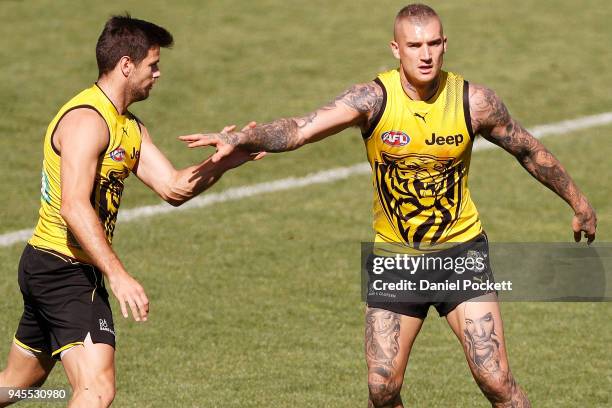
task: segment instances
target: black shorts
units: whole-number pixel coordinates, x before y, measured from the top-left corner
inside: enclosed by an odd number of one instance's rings
[[[24,303],[24,311],[15,335],[16,344],[35,353],[48,353],[58,360],[62,351],[83,343],[89,332],[92,343],[104,343],[115,347],[115,336],[112,314],[108,299],[108,293],[105,288],[102,273],[91,265],[79,262],[66,256],[49,250],[37,248],[27,244],[21,257],[18,272],[18,280]]]
[[[495,291],[490,288],[494,281],[490,264],[488,242],[485,234],[482,233],[470,241],[439,251],[418,256],[395,255],[395,257],[370,255],[366,263],[367,280],[366,301],[369,307],[383,309],[405,315],[424,319],[427,315],[430,306],[434,306],[440,316],[445,316],[463,302]],[[389,263],[389,268],[384,268],[384,261],[391,257],[395,261]],[[420,263],[415,266],[408,258],[413,258]]]

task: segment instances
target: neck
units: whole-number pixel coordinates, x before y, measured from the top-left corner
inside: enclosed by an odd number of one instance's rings
[[[426,101],[432,98],[436,93],[438,89],[440,81],[440,74],[438,74],[434,80],[426,84],[419,85],[415,85],[409,81],[405,74],[403,70],[400,70],[401,83],[404,91],[408,97],[413,100],[422,101]]]
[[[126,111],[131,102],[128,97],[126,87],[122,84],[121,84],[110,76],[103,76],[98,79],[97,84],[104,93],[110,100],[118,111],[118,113],[123,115]]]

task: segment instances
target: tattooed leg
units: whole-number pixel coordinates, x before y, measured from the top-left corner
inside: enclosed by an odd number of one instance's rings
[[[422,325],[423,320],[416,318],[402,315],[382,309],[368,308],[366,312],[365,346],[366,358],[368,369],[369,407],[388,407],[399,408],[403,407],[400,392],[411,347]]]
[[[464,302],[447,315],[447,319],[453,330],[463,345],[467,360],[473,376],[483,393],[491,403],[493,408],[530,408],[531,404],[524,392],[516,382],[509,368],[503,333],[503,327],[498,303],[495,294],[489,294],[475,301]]]

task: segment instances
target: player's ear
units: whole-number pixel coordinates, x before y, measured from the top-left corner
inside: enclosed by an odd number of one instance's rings
[[[398,43],[394,40],[390,41],[390,47],[393,54],[395,58],[399,60],[400,58],[399,47]]]
[[[132,71],[134,67],[134,65],[130,57],[128,56],[124,56],[119,60],[118,64],[124,77],[128,77]]]
[[[447,51],[447,37],[445,36],[443,36],[443,52],[446,53]]]

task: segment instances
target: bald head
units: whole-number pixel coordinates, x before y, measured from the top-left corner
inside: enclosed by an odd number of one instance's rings
[[[401,31],[400,26],[407,21],[416,25],[427,25],[432,19],[438,21],[441,30],[440,34],[443,35],[441,21],[434,9],[424,4],[420,4],[410,4],[402,8],[396,15],[394,26],[394,37],[397,41],[398,35],[398,31]]]

